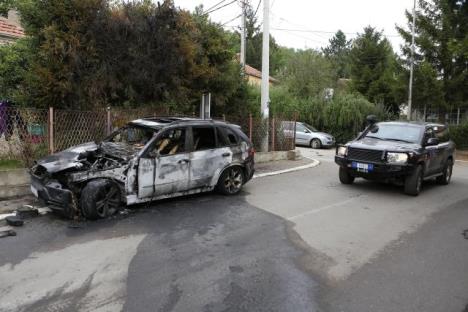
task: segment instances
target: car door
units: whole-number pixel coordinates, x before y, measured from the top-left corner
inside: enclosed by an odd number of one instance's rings
[[[155,197],[184,191],[188,189],[190,169],[190,164],[189,153],[187,149],[188,143],[187,128],[183,127],[167,129],[161,133],[147,151],[145,156],[140,159],[138,171],[138,193],[140,198],[149,197]]]
[[[448,156],[450,148],[449,131],[447,126],[442,125],[433,127],[433,131],[435,136],[439,141],[439,143],[437,146],[437,159],[436,164],[437,162],[437,168],[435,168],[435,171],[440,172],[442,172],[445,166],[446,161],[448,158]]]
[[[309,145],[310,141],[310,131],[301,123],[296,123],[296,144],[305,145]]]
[[[425,148],[427,155],[425,173],[426,176],[431,175],[437,172],[438,166],[438,161],[439,157],[438,152],[438,146],[436,145],[430,146],[425,146]],[[424,135],[424,145],[431,138],[435,138],[434,132],[432,128],[427,128]]]
[[[189,188],[191,189],[210,186],[215,175],[224,164],[226,160],[232,155],[227,148],[217,148],[216,129],[213,125],[203,125],[199,126],[191,126],[192,147],[191,152],[189,157],[190,161],[190,175]]]

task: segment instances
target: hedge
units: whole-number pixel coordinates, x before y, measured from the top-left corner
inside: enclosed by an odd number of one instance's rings
[[[457,149],[468,150],[468,122],[458,125],[451,125],[449,129],[450,129],[451,138],[455,143],[457,147]]]

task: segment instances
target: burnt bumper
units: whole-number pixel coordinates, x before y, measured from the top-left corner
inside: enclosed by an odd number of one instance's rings
[[[68,189],[63,187],[58,181],[54,180],[45,181],[38,178],[31,174],[31,190],[34,195],[46,203],[50,209],[60,213],[63,216],[71,218],[75,213],[73,205],[73,196],[72,192]]]
[[[381,163],[369,162],[358,160],[347,159],[347,157],[335,156],[335,163],[341,167],[346,168],[351,175],[355,177],[361,177],[369,179],[378,180],[385,180],[398,178],[407,176],[411,174],[414,169],[414,165],[410,164],[399,165],[393,164]],[[353,162],[356,163],[364,163],[372,165],[372,169],[366,172],[358,169],[353,166]]]

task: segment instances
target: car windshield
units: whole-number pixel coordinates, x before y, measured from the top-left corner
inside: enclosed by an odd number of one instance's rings
[[[306,123],[304,123],[304,126],[313,132],[318,132],[318,130],[312,126]]]
[[[392,140],[413,143],[419,143],[421,139],[422,132],[422,128],[418,126],[413,125],[395,124],[389,124],[381,123],[373,126],[370,129],[366,134],[365,137],[372,138],[376,138],[382,140]]]
[[[105,140],[107,142],[119,143],[128,144],[138,148],[142,148],[144,146],[156,135],[158,131],[154,129],[133,125],[128,125],[118,130]]]

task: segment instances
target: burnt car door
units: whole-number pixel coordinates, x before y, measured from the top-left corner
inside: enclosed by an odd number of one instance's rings
[[[210,186],[215,173],[224,167],[223,163],[225,158],[230,154],[232,155],[227,148],[217,148],[216,131],[215,127],[212,125],[204,125],[202,126],[193,126],[191,131],[192,135],[192,150],[190,154],[190,178],[189,187],[190,189]]]
[[[187,149],[188,143],[187,130],[184,126],[177,128],[172,128],[162,132],[150,146],[148,149],[145,157],[140,158],[138,173],[138,194],[139,198],[155,196],[168,195],[172,193],[184,191],[188,189],[190,161]]]

